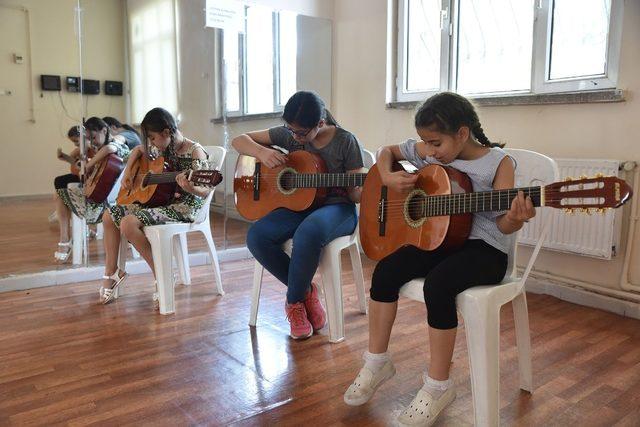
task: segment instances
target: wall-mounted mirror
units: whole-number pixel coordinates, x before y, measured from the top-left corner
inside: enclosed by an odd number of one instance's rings
[[[223,146],[229,150],[222,168],[225,180],[217,189],[211,205],[212,234],[219,253],[224,257],[224,250],[244,250],[248,222],[238,215],[234,205],[232,180],[237,155],[229,144],[233,137],[244,132],[281,125],[280,115],[287,98],[298,89],[315,90],[331,106],[331,21],[317,16],[330,16],[330,9],[312,0],[296,3],[264,0],[242,3],[243,27],[241,32],[232,33],[205,26],[207,0],[61,0],[57,2],[43,2],[35,0],[9,0],[2,3],[0,49],[11,62],[3,64],[0,80],[0,100],[2,127],[13,136],[5,141],[6,151],[14,154],[2,158],[3,178],[0,189],[0,228],[3,234],[0,249],[0,279],[19,274],[99,266],[104,263],[102,229],[95,214],[88,223],[76,217],[75,226],[78,255],[74,261],[72,245],[58,247],[58,242],[67,243],[74,234],[71,219],[68,235],[60,236],[60,220],[53,197],[55,177],[68,175],[69,163],[57,159],[57,147],[65,154],[71,154],[75,147],[67,134],[71,128],[92,117],[112,117],[136,130],[144,114],[153,107],[161,106],[175,115],[185,136],[206,146]],[[197,255],[206,249],[204,238],[195,235],[189,238],[189,253]],[[59,76],[59,90],[43,90],[40,75]],[[54,259],[55,251],[70,253],[66,259]],[[124,128],[112,129],[110,134],[126,133]],[[88,132],[87,149],[92,144]]]

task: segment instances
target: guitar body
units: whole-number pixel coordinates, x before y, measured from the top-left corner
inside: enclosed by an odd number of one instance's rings
[[[84,194],[88,199],[100,204],[105,201],[112,189],[121,173],[124,168],[124,163],[119,157],[112,153],[106,157],[97,165],[93,169],[87,177],[84,186]]]
[[[154,184],[144,185],[143,180],[147,174],[158,174],[165,171],[165,166],[164,157],[161,156],[153,160],[149,160],[147,156],[143,155],[138,158],[130,167],[133,175],[133,181],[132,188],[128,190],[121,186],[117,199],[118,205],[140,204],[149,207],[154,207],[167,205],[173,197],[177,184],[174,182],[170,183]]]
[[[234,189],[235,201],[238,212],[245,218],[251,220],[256,220],[278,208],[285,208],[295,211],[301,211],[321,202],[326,197],[326,188],[287,188],[285,181],[288,174],[297,173],[313,174],[326,172],[326,166],[324,162],[318,155],[304,151],[294,151],[287,155],[288,160],[285,164],[275,168],[268,168],[254,157],[243,155],[238,156],[234,178]]]
[[[368,173],[361,195],[359,224],[361,244],[367,256],[374,260],[380,260],[405,245],[411,245],[429,252],[438,248],[454,249],[462,245],[470,234],[473,216],[469,213],[464,214],[422,217],[420,203],[425,195],[443,195],[472,192],[472,183],[467,175],[452,168],[435,165],[429,165],[419,171],[415,189],[408,194],[397,193],[383,186],[377,164]],[[379,222],[380,204],[386,191],[386,205],[384,222]],[[396,163],[393,170],[401,170],[402,166]]]

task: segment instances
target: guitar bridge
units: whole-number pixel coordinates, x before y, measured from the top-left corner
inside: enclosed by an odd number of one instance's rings
[[[253,177],[253,200],[257,202],[260,198],[260,179],[261,163],[256,163],[255,165],[255,169]]]
[[[386,219],[387,197],[387,187],[382,185],[381,190],[381,194],[380,199],[378,203],[378,214],[379,232],[379,236],[384,236],[386,231]]]

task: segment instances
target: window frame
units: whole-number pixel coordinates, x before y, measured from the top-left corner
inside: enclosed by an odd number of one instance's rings
[[[550,12],[554,0],[535,0],[533,3],[534,11],[531,81],[530,90],[518,90],[498,92],[486,92],[465,95],[471,98],[517,97],[594,91],[606,89],[615,89],[618,80],[622,30],[624,0],[611,0],[611,9],[606,58],[606,70],[604,75],[586,76],[564,79],[548,80],[551,55],[551,40],[552,16]],[[409,0],[396,0],[397,43],[395,47],[395,75],[392,82],[394,89],[392,93],[394,97],[393,102],[404,102],[421,101],[440,91],[457,91],[458,44],[459,28],[459,8],[460,0],[441,0],[441,34],[440,87],[438,91],[405,91],[407,72],[406,40],[407,34],[407,8]]]
[[[226,75],[220,82],[220,92],[225,94],[222,104],[221,111],[228,117],[238,118],[243,117],[248,117],[283,113],[285,100],[280,100],[280,69],[281,65],[280,54],[280,12],[276,10],[271,11],[273,32],[272,40],[273,46],[273,79],[272,110],[259,113],[248,113],[247,108],[249,99],[247,73],[247,28],[246,13],[250,5],[246,5],[244,9],[245,16],[244,27],[244,32],[238,34],[239,41],[238,46],[238,59],[239,63],[238,72],[239,85],[240,89],[239,98],[239,109],[232,111],[226,111]],[[222,47],[219,59],[224,73],[224,37],[228,35],[222,32]]]

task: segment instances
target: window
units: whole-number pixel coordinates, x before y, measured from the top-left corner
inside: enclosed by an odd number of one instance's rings
[[[275,12],[263,6],[247,6],[245,10],[245,34],[225,33],[223,37],[223,57],[225,68],[225,77],[224,81],[226,113],[230,116],[237,116],[268,113],[281,111],[288,98],[296,91],[297,33],[297,14],[290,12]]]
[[[561,92],[610,88],[616,88],[621,33],[623,0],[399,0],[396,93],[397,102],[421,100],[438,91],[449,90],[471,96]]]
[[[131,92],[132,118],[134,122],[140,123],[148,110],[160,106],[177,116],[178,105],[177,70],[175,32],[174,0],[147,0],[128,3],[129,27],[130,34],[129,41],[131,60]]]

